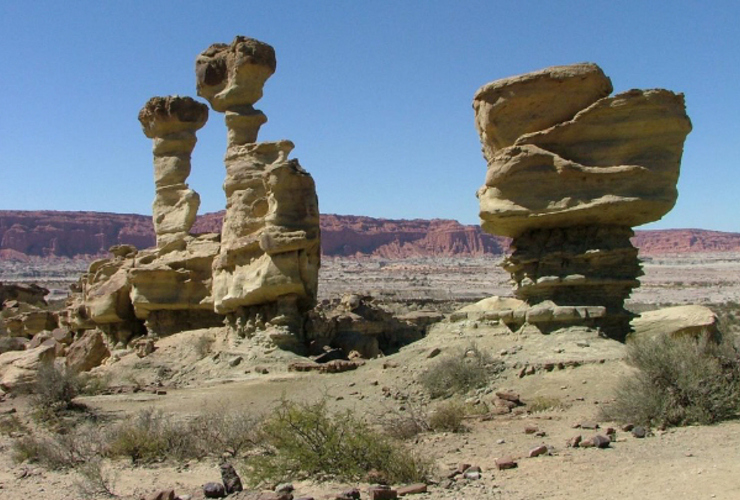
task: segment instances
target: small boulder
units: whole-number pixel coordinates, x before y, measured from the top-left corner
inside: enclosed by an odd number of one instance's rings
[[[548,449],[546,445],[541,445],[531,449],[528,453],[528,457],[531,458],[547,454],[548,453]]]
[[[81,337],[70,345],[67,354],[66,361],[67,367],[76,372],[88,371],[93,368],[100,365],[106,358],[110,356],[110,352],[104,340],[102,332],[95,330],[89,330]]]
[[[238,492],[243,490],[242,482],[236,471],[232,465],[228,463],[223,463],[220,467],[221,475],[225,491],[228,494]]]
[[[203,493],[206,498],[222,498],[226,496],[225,490],[224,486],[220,483],[212,482],[208,482],[203,487]]]
[[[503,470],[517,468],[518,465],[514,458],[510,457],[502,457],[495,460],[495,464],[498,470]]]

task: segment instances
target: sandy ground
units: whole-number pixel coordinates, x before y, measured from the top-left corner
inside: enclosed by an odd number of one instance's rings
[[[251,352],[248,346],[229,341],[224,332],[213,348],[221,352],[216,361],[212,356],[194,362],[192,347],[195,337],[207,332],[188,332],[163,339],[157,351],[141,361],[132,354],[102,369],[141,377],[154,376],[164,366],[174,370],[164,387],[166,395],[147,393],[98,396],[81,400],[103,414],[116,418],[152,406],[185,418],[219,403],[256,412],[268,411],[282,396],[309,402],[325,396],[335,410],[349,408],[371,418],[388,412],[400,411],[409,402],[384,395],[401,394],[413,401],[423,399],[423,391],[416,381],[421,373],[443,356],[472,345],[500,357],[508,367],[478,398],[489,403],[495,390],[516,390],[524,402],[544,397],[557,399],[566,408],[530,414],[498,416],[491,420],[468,419],[469,433],[425,433],[409,444],[436,462],[441,477],[461,461],[479,465],[483,471],[482,480],[458,480],[449,488],[430,484],[429,492],[417,498],[453,498],[549,499],[740,499],[740,421],[707,427],[673,429],[639,440],[627,432],[618,431],[617,439],[608,450],[566,448],[565,441],[579,433],[586,437],[603,430],[612,423],[598,422],[602,427],[600,431],[575,429],[577,422],[597,419],[599,407],[611,400],[615,384],[630,369],[622,361],[625,347],[612,341],[599,338],[586,329],[558,335],[513,334],[508,329],[479,323],[442,323],[435,327],[429,336],[391,356],[369,361],[357,370],[334,375],[296,374],[285,370],[285,359],[265,365],[271,353],[264,353],[235,367],[218,360]],[[122,460],[106,465],[116,477],[115,493],[132,499],[164,488],[175,488],[179,494],[189,493],[198,498],[199,487],[206,482],[219,480],[218,464],[212,460],[137,468]],[[68,499],[81,498],[74,486],[78,478],[74,472],[50,472],[32,464],[13,464],[9,456],[10,439],[3,437],[0,461],[0,498],[14,500],[27,498]],[[296,482],[297,494],[323,498],[348,486],[368,487],[366,484],[346,484]],[[549,371],[543,369],[519,379],[520,366],[579,361],[581,366]],[[504,456],[518,457],[519,468],[505,471],[495,470],[495,460]],[[11,399],[0,404],[0,412],[15,406],[27,420],[25,400]],[[524,459],[531,448],[542,444],[552,447],[551,455]],[[536,426],[547,435],[539,437],[524,433],[525,426]],[[438,358],[427,359],[428,353],[435,347],[442,351]],[[254,366],[268,366],[268,374],[255,374]]]

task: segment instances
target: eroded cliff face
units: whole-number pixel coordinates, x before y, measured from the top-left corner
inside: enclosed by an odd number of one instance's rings
[[[584,63],[546,69],[489,83],[477,92],[472,103],[488,169],[484,185],[479,190],[481,225],[486,232],[512,238],[512,251],[502,265],[512,276],[515,295],[537,310],[529,322],[538,321],[546,330],[577,323],[600,328],[604,334],[622,341],[630,330],[630,314],[622,307],[642,273],[632,241],[632,227],[661,219],[674,205],[683,143],[692,126],[685,110],[683,95],[660,89],[632,90],[611,96],[611,81],[596,64]]]

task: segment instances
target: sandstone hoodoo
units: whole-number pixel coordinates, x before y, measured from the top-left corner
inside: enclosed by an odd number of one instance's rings
[[[318,272],[320,264],[319,211],[314,181],[295,159],[289,160],[288,155],[294,146],[290,141],[256,143],[259,127],[267,121],[266,115],[252,107],[261,96],[264,83],[276,70],[275,51],[268,45],[250,38],[238,37],[229,45],[214,44],[197,57],[196,68],[198,93],[209,101],[214,110],[225,113],[225,120],[228,131],[225,190],[227,202],[222,228],[220,252],[213,264],[213,289],[215,312],[226,315],[229,324],[242,333],[250,335],[266,320],[274,327],[270,334],[271,340],[287,346],[301,339],[294,334],[302,328],[305,313],[315,305],[318,285]]]
[[[231,45],[215,44],[199,55],[196,62],[197,90],[217,112],[225,112],[228,131],[225,190],[227,201],[221,234],[190,234],[200,202],[199,195],[185,184],[191,169],[191,155],[196,143],[195,132],[207,123],[208,107],[187,96],[152,97],[138,115],[145,135],[153,139],[155,194],[152,216],[158,247],[139,251],[129,244],[111,247],[112,258],[95,261],[81,278],[63,321],[72,330],[102,329],[113,342],[125,344],[138,334],[164,335],[193,328],[215,326],[227,322],[240,336],[264,333],[267,341],[298,350],[307,343],[304,332],[307,313],[316,303],[320,251],[318,202],[313,178],[294,160],[286,159],[293,145],[290,141],[256,143],[257,133],[267,117],[252,106],[262,95],[262,86],[276,68],[274,49],[265,43],[238,36]]]
[[[158,246],[162,247],[175,239],[181,239],[188,234],[195,220],[200,202],[199,196],[185,182],[191,171],[191,155],[196,143],[196,131],[204,126],[208,117],[208,107],[188,97],[170,96],[168,97],[155,97],[149,100],[139,114],[139,121],[146,136],[153,139],[154,171],[156,194],[153,206],[153,220]]]
[[[502,265],[511,274],[516,297],[525,301],[530,310],[509,317],[513,323],[528,321],[547,331],[576,324],[599,327],[607,336],[623,340],[629,331],[630,314],[622,306],[642,274],[636,250],[631,243],[632,227],[661,219],[674,205],[677,197],[676,187],[684,141],[691,128],[682,95],[660,89],[629,91],[611,96],[612,84],[597,65],[584,63],[550,68],[489,83],[477,91],[473,103],[477,126],[488,167],[485,183],[478,192],[482,229],[497,235],[513,237],[511,252]]]

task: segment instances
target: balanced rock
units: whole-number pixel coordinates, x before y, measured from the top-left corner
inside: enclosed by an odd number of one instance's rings
[[[636,249],[631,245],[632,227],[660,219],[674,206],[677,195],[676,186],[685,137],[692,130],[682,95],[661,89],[629,91],[609,97],[612,83],[595,64],[579,64],[551,68],[490,83],[476,93],[473,105],[488,170],[484,186],[478,190],[482,228],[490,233],[513,238],[512,252],[502,265],[511,274],[516,296],[530,306],[549,300],[556,306],[603,306],[606,312],[596,317],[582,311],[559,310],[560,321],[554,322],[557,327],[575,324],[599,327],[605,334],[623,341],[629,330],[630,315],[622,306],[642,275]],[[547,329],[547,319],[539,322]]]

